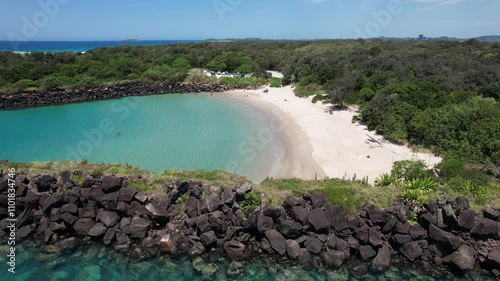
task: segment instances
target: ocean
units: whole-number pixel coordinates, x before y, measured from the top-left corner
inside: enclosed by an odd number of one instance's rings
[[[104,47],[111,47],[123,45],[140,46],[146,46],[161,45],[179,43],[188,43],[201,42],[201,40],[147,40],[145,41],[130,42],[124,41],[28,41],[24,42],[16,41],[13,42],[9,41],[0,41],[0,51],[32,52],[85,52],[92,49]]]

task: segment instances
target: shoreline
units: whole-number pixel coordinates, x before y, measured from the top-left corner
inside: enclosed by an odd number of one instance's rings
[[[283,148],[279,159],[273,159],[271,166],[271,171],[267,173],[267,177],[276,178],[297,178],[309,180],[317,178],[318,180],[323,178],[327,175],[314,159],[312,155],[313,148],[309,143],[306,135],[290,116],[281,111],[278,107],[265,102],[246,98],[245,94],[240,95],[233,91],[220,93],[225,97],[238,101],[252,107],[256,110],[261,112],[269,118],[266,124],[265,128],[261,128],[261,133],[269,133],[274,142],[277,137]],[[243,91],[241,93],[248,93]]]
[[[295,151],[293,148],[301,146],[305,140],[308,146],[312,148],[308,156],[306,150],[296,155],[295,161],[304,161],[310,163],[307,158],[312,157],[313,161],[323,170],[326,176],[331,178],[350,179],[354,178],[361,179],[368,177],[368,182],[373,184],[381,174],[390,172],[395,161],[415,159],[423,160],[430,167],[439,163],[443,159],[426,152],[414,152],[407,146],[390,143],[381,136],[369,131],[366,127],[358,122],[352,124],[352,119],[355,113],[350,110],[338,111],[328,114],[328,104],[312,103],[310,98],[304,99],[295,96],[291,86],[279,88],[269,88],[269,93],[265,94],[260,90],[234,90],[222,93],[276,114],[285,120],[285,132],[293,132],[300,135],[299,137],[288,137],[290,143],[288,147]],[[370,137],[381,143],[371,142]]]

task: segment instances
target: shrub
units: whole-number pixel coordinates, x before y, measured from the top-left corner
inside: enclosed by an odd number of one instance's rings
[[[437,183],[431,178],[416,178],[406,183],[401,195],[404,199],[409,201],[414,204],[416,204],[421,206],[426,203],[430,199],[430,195],[435,189],[437,187]]]
[[[244,197],[244,201],[240,204],[241,208],[246,215],[250,214],[250,213],[258,207],[261,206],[262,200],[259,194],[258,194],[254,192],[248,192]]]
[[[381,186],[394,186],[398,184],[399,182],[398,178],[397,177],[390,174],[384,173],[377,179],[377,183]]]
[[[337,205],[341,207],[347,211],[352,211],[358,208],[360,204],[360,200],[356,197],[356,193],[354,189],[346,187],[328,187],[317,191],[322,192],[327,196],[328,203],[333,205]]]
[[[456,159],[448,159],[441,162],[438,167],[440,171],[441,176],[443,176],[446,178],[451,178],[462,175],[464,171],[464,163],[462,160]]]
[[[406,160],[402,161],[398,161],[394,162],[393,167],[390,173],[397,178],[406,181],[410,181],[414,179],[428,177],[432,175],[431,171],[427,169],[425,162],[421,160],[416,161],[412,160]]]
[[[282,79],[278,78],[271,78],[270,87],[277,88],[283,87],[282,86]]]

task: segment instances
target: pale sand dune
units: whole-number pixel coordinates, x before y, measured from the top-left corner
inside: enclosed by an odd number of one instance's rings
[[[299,98],[295,96],[291,86],[280,88],[269,88],[269,93],[265,94],[262,90],[246,91],[241,90],[229,92],[229,95],[260,107],[265,107],[274,114],[285,115],[280,117],[286,128],[287,137],[290,143],[286,149],[289,150],[288,160],[278,163],[280,172],[272,176],[287,177],[296,177],[310,179],[312,172],[317,170],[314,164],[319,165],[327,176],[333,178],[352,178],[355,174],[358,179],[368,176],[369,181],[373,183],[381,174],[390,172],[394,161],[413,159],[420,159],[425,161],[430,167],[440,162],[441,158],[428,153],[416,153],[406,146],[401,146],[390,143],[374,133],[367,130],[366,126],[351,122],[355,112],[349,110],[343,111],[335,111],[330,115],[327,110],[328,106],[320,103],[314,104],[308,99]],[[379,141],[382,145],[369,141],[367,134]],[[310,152],[315,163],[311,163]],[[304,147],[306,141],[310,144]]]

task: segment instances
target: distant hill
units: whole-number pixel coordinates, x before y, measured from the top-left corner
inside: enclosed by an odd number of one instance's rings
[[[485,36],[477,37],[476,39],[482,42],[500,42],[500,35],[491,35],[489,36]]]
[[[123,40],[123,42],[129,43],[134,42],[138,42],[141,40],[135,39],[126,39],[128,40]]]

